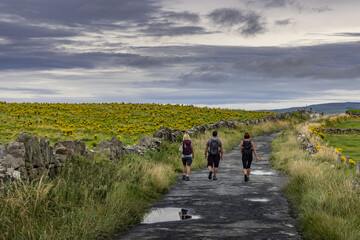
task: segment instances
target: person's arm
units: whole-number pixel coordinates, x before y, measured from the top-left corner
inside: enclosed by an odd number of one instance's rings
[[[206,145],[205,150],[205,155],[204,153],[205,159],[207,158],[208,148]]]
[[[256,158],[256,161],[258,161],[258,158],[257,153],[255,149],[254,144],[252,141],[251,143],[253,150],[254,153]]]
[[[192,155],[192,159],[194,159],[195,154],[194,153],[194,149],[192,144],[191,142]]]
[[[220,159],[221,161],[223,158],[223,147],[221,145],[220,150],[221,150]]]
[[[240,146],[240,151],[242,154],[243,150],[243,141],[241,141]]]

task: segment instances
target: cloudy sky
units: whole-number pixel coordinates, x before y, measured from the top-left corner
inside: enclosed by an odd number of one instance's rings
[[[173,103],[245,109],[270,109],[331,102],[360,101],[360,0],[167,0],[9,0],[0,0],[0,101],[55,102],[130,102]]]

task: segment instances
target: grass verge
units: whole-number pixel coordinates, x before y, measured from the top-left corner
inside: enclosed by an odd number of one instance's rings
[[[182,170],[180,155],[178,149],[179,143],[170,143],[164,142],[161,146],[160,151],[154,152],[148,152],[143,156],[127,155],[116,163],[108,160],[105,155],[99,154],[92,160],[78,156],[60,175],[52,179],[45,176],[38,181],[31,183],[20,183],[8,188],[8,191],[0,196],[0,239],[44,239],[48,240],[57,239],[110,239],[115,236],[123,233],[134,224],[140,222],[150,205],[168,191],[170,185],[175,183],[178,175],[176,171]],[[219,137],[223,143],[226,152],[236,146],[242,138],[245,132],[249,132],[254,137],[258,135],[268,133],[288,127],[293,120],[263,123],[256,125],[239,125],[234,129],[218,129]],[[206,166],[206,161],[203,156],[206,140],[212,135],[209,130],[206,134],[193,137],[195,152],[195,159],[191,169],[196,170]]]
[[[285,171],[291,177],[285,189],[286,195],[292,204],[296,216],[298,217],[302,234],[305,239],[347,239],[351,240],[360,239],[360,195],[359,178],[356,176],[354,168],[348,168],[343,164],[337,164],[336,159],[331,157],[327,159],[323,153],[310,156],[304,151],[299,148],[295,129],[286,131],[272,142],[273,152],[272,163],[275,168]]]

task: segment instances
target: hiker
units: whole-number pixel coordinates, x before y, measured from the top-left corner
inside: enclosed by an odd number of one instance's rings
[[[208,164],[207,164],[209,172],[208,179],[218,180],[217,179],[217,173],[219,165],[220,160],[222,160],[223,156],[223,149],[221,140],[217,137],[217,131],[213,131],[212,136],[214,137],[212,137],[207,141],[205,149],[205,160],[207,157]],[[214,173],[212,170],[214,167]],[[208,156],[206,155],[209,154]]]
[[[183,174],[183,178],[181,179],[188,181],[191,179],[189,177],[190,173],[191,165],[194,158],[194,151],[190,138],[189,134],[185,133],[183,137],[183,142],[182,140],[180,148],[182,152]]]
[[[240,146],[240,150],[242,154],[242,160],[243,166],[244,178],[245,182],[249,181],[250,171],[250,169],[253,157],[253,153],[254,153],[256,158],[256,162],[258,161],[258,157],[255,149],[253,141],[250,140],[250,135],[249,133],[245,133],[244,135],[244,139],[241,143]]]

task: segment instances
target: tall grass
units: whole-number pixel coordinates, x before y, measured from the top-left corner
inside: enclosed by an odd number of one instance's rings
[[[7,191],[0,196],[0,239],[42,239],[46,240],[59,239],[109,239],[124,232],[134,224],[140,222],[151,203],[159,199],[164,193],[168,192],[169,186],[176,182],[177,174],[182,168],[180,157],[181,153],[177,150],[180,142],[174,143],[163,142],[159,151],[151,152],[146,152],[144,156],[127,155],[117,162],[112,162],[108,160],[105,154],[97,154],[93,160],[77,156],[68,167],[64,168],[60,175],[54,178],[44,176],[39,180],[32,183],[18,183],[8,187]],[[239,125],[234,129],[218,129],[218,135],[223,143],[225,151],[230,150],[239,143],[246,131],[254,136],[286,128],[290,125],[290,121],[279,121],[270,123],[263,123],[256,125]],[[205,167],[206,161],[203,156],[206,140],[211,137],[211,131],[207,131],[205,135],[197,135],[192,138],[195,150],[195,159],[192,166],[193,170]]]
[[[357,177],[353,168],[348,168],[343,164],[337,164],[336,159],[329,153],[325,152],[311,156],[299,148],[299,145],[294,130],[285,132],[272,143],[273,150],[272,161],[274,167],[283,170],[291,176],[291,180],[288,183],[285,189],[285,193],[290,200],[294,207],[294,211],[300,221],[300,229],[305,239],[360,239],[360,195],[359,178]]]

